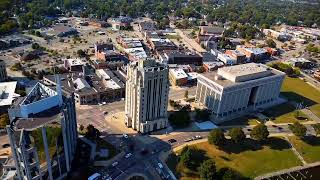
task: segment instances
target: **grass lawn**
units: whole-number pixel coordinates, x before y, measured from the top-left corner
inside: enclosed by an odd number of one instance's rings
[[[259,120],[256,118],[248,115],[246,116],[240,117],[232,120],[230,121],[224,122],[218,125],[224,126],[228,126],[241,125],[257,125],[259,124]]]
[[[294,106],[288,103],[285,103],[278,105],[265,110],[263,113],[264,114],[269,117],[274,117],[275,119],[276,120],[271,120],[275,123],[293,123],[297,121],[301,122],[305,122],[310,120],[312,119],[308,119],[306,120],[307,117],[303,112],[299,111],[299,117],[302,119],[298,120],[295,116],[297,111],[296,111]]]
[[[263,145],[259,145],[255,140],[247,139],[242,145],[236,145],[228,141],[226,145],[219,149],[213,145],[212,145],[207,142],[205,142],[194,145],[199,149],[206,151],[206,155],[214,160],[218,169],[226,167],[231,168],[237,171],[243,175],[243,176],[251,179],[259,175],[292,167],[301,165],[301,163],[292,151],[287,141],[283,139],[273,137],[268,140],[268,142]],[[180,162],[174,166],[172,160],[168,160],[170,168],[182,176],[182,179],[188,179],[191,177],[186,173],[181,173],[181,171],[186,172],[181,166]],[[197,177],[192,177],[193,179]]]
[[[311,86],[302,80],[298,78],[294,78],[286,77],[282,86],[281,93],[284,96],[290,100],[292,100],[298,102],[303,102],[304,105],[306,105],[310,106],[311,111],[320,117],[320,91]]]
[[[320,137],[310,136],[305,137],[303,140],[300,139],[294,136],[293,137],[289,137],[289,139],[293,145],[297,150],[303,157],[306,162],[311,163],[318,161],[320,161]]]

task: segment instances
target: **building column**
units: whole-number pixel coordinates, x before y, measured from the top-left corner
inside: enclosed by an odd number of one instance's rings
[[[43,141],[44,145],[45,155],[46,155],[47,167],[49,175],[49,179],[52,180],[53,180],[52,172],[51,161],[49,152],[47,139],[46,135],[46,131],[45,127],[43,127],[41,128]]]

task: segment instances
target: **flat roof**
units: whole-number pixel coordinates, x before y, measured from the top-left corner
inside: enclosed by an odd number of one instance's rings
[[[170,72],[175,78],[176,79],[188,78],[188,75],[183,71],[185,70],[178,68],[174,68],[176,69],[169,69]]]
[[[69,62],[68,63],[72,66],[80,65],[84,65],[86,63],[81,60],[77,58],[75,59],[68,59],[64,60]]]
[[[0,106],[2,106],[11,105],[14,99],[20,96],[21,95],[16,94],[15,91],[17,83],[18,82],[14,81],[12,82],[4,82],[0,83]]]
[[[199,74],[199,76],[202,76],[218,84],[223,87],[231,86],[238,83],[241,83],[252,80],[266,77],[279,74],[283,74],[284,75],[285,74],[277,70],[271,68],[265,65],[261,64],[251,63],[247,63],[249,64],[246,64],[231,66],[220,68],[216,71],[214,71],[202,74]]]
[[[218,75],[219,75],[234,82],[241,81],[246,81],[255,78],[259,77],[263,77],[267,75],[271,74],[271,68],[265,65],[253,63],[247,63],[249,64],[244,64],[232,66],[225,67],[218,69]]]

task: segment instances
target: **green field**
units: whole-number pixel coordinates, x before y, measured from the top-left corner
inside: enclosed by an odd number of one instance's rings
[[[301,165],[301,163],[292,151],[287,141],[283,139],[279,138],[269,138],[268,142],[263,145],[259,145],[259,143],[253,140],[248,139],[241,145],[236,145],[230,142],[229,142],[221,148],[219,149],[213,145],[212,145],[207,142],[201,143],[194,145],[199,149],[206,151],[206,155],[211,158],[215,161],[218,169],[225,167],[231,168],[236,170],[240,173],[245,177],[249,178],[253,178],[259,175],[292,167]],[[174,164],[175,160],[169,159],[168,163],[171,168],[184,179],[189,179],[187,171],[183,168],[181,164]]]
[[[275,123],[293,123],[297,121],[301,122],[305,122],[311,119],[307,119],[307,117],[303,112],[299,111],[299,117],[302,118],[298,120],[296,117],[296,108],[292,105],[288,103],[284,103],[270,108],[265,110],[263,113],[269,117],[274,117],[275,119],[276,120],[271,120]]]
[[[307,163],[311,163],[315,162],[320,161],[320,137],[310,136],[305,137],[303,140],[293,136],[294,137],[289,137],[289,139],[293,145],[302,156]]]
[[[320,91],[318,90],[306,83],[302,80],[298,78],[294,78],[286,77],[282,86],[281,93],[284,96],[289,100],[292,100],[297,102],[301,102],[305,105],[309,106],[312,112],[316,114],[316,115],[320,117]]]

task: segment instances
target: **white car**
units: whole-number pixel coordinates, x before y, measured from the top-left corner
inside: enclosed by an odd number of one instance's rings
[[[128,137],[128,135],[127,134],[123,134],[123,137],[127,139]]]
[[[116,162],[112,163],[113,168],[114,167],[118,165],[118,164],[117,160]]]
[[[132,153],[129,153],[125,155],[125,158],[128,158],[132,156]]]
[[[164,166],[160,163],[158,163],[158,167],[162,169],[163,167]]]

